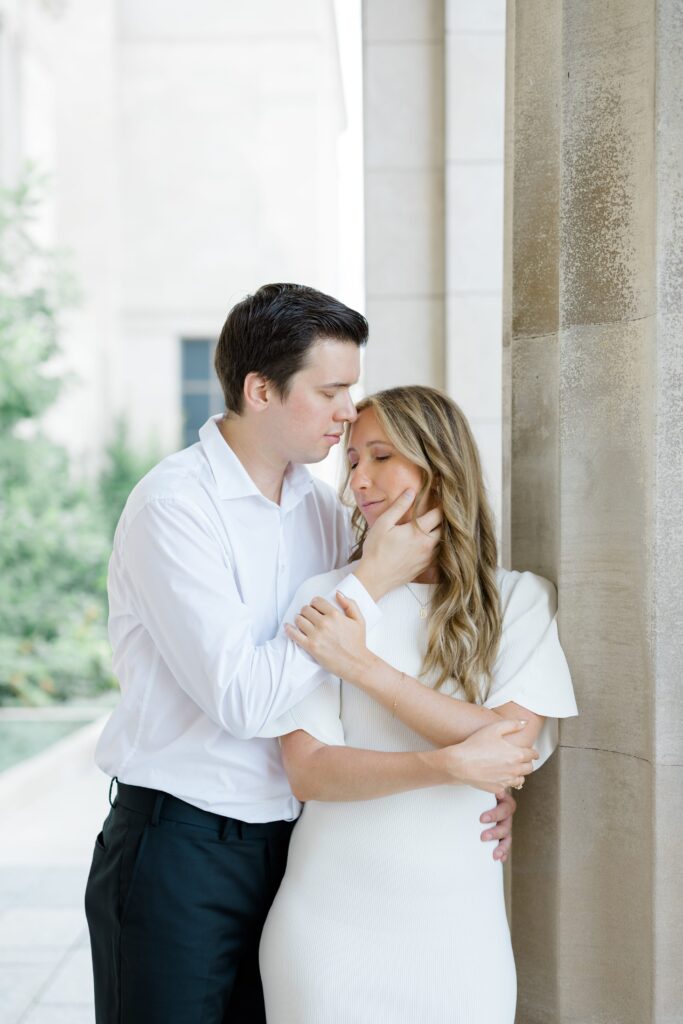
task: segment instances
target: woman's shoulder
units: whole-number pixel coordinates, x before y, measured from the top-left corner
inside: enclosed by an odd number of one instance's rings
[[[309,602],[314,596],[326,596],[348,575],[351,569],[348,565],[334,570],[308,578],[299,585],[292,600],[292,604],[296,604],[300,607]]]
[[[511,617],[515,619],[523,615],[534,614],[552,618],[557,610],[557,592],[554,584],[544,577],[529,571],[506,570],[500,567],[497,570],[497,581],[504,624]]]

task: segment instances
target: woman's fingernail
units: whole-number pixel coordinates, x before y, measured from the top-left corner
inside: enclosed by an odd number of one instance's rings
[[[490,815],[486,814],[482,816],[482,822],[487,823],[491,821],[491,819]]]

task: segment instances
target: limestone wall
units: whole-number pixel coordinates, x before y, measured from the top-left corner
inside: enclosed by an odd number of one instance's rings
[[[519,0],[508,7],[507,188],[504,384],[510,425],[505,445],[509,564],[543,572],[558,583],[561,636],[573,673],[582,716],[562,727],[560,754],[526,788],[518,817],[512,888],[512,919],[520,989],[520,1023],[574,1021],[671,1024],[681,1019],[681,974],[673,962],[680,957],[683,908],[672,849],[681,807],[681,636],[681,599],[675,583],[681,568],[682,423],[681,412],[681,144],[683,121],[675,68],[683,36],[681,3]]]

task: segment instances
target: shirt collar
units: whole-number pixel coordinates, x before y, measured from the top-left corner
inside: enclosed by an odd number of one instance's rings
[[[234,499],[255,496],[265,501],[269,501],[258,488],[219,430],[218,421],[223,417],[220,415],[209,418],[199,431],[199,439],[213,474],[221,499]],[[312,489],[313,483],[311,475],[305,465],[289,463],[284,476],[280,507],[283,512],[295,506]]]

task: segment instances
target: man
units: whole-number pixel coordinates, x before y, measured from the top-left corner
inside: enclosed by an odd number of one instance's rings
[[[132,491],[118,526],[109,570],[110,634],[122,699],[104,729],[96,754],[99,767],[118,779],[118,794],[95,847],[85,900],[93,955],[97,1022],[133,1024],[265,1021],[257,958],[261,928],[284,871],[289,835],[300,809],[284,774],[277,740],[267,738],[268,724],[310,693],[326,674],[278,628],[289,602],[302,580],[347,563],[349,546],[347,519],[332,489],[311,477],[304,464],[322,460],[356,414],[349,392],[359,375],[361,346],[368,340],[366,319],[333,298],[298,285],[266,285],[234,307],[225,322],[216,350],[216,370],[224,392],[227,414],[204,424],[197,444],[162,461]],[[381,613],[375,602],[391,589],[413,579],[430,561],[439,538],[439,512],[426,513],[419,526],[397,525],[414,498],[408,492],[372,527],[362,557],[339,587],[372,625]],[[490,814],[493,836],[503,841],[498,857],[506,856],[513,802],[505,799]]]

